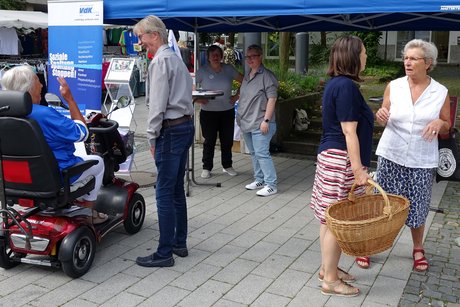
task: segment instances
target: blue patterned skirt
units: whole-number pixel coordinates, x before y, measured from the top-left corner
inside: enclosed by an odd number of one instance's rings
[[[391,194],[400,195],[406,197],[410,202],[410,208],[408,217],[405,224],[409,227],[413,228],[417,228],[425,224],[431,201],[432,189],[434,177],[436,169],[415,168],[405,167],[379,156],[377,170],[377,181],[384,191]]]

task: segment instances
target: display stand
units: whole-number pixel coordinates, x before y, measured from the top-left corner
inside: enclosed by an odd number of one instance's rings
[[[195,159],[194,151],[194,147],[195,142],[193,142],[190,150],[191,154],[187,160],[186,170],[186,184],[187,188],[186,195],[189,196],[190,192],[190,182],[192,182],[196,185],[209,185],[219,187],[221,187],[221,183],[205,183],[197,182],[195,178],[194,169],[194,157]],[[194,106],[197,99],[215,99],[215,97],[224,95],[223,91],[215,90],[198,90],[192,92],[193,104]],[[196,127],[196,122],[195,125]]]
[[[107,91],[106,100],[109,96],[111,101],[109,109],[106,105],[106,101],[104,101],[104,107],[106,108],[107,118],[118,122],[120,135],[124,138],[129,136],[133,133],[130,130],[132,120],[135,126],[137,125],[133,117],[135,106],[133,92],[130,81],[133,77],[133,73],[135,62],[135,58],[112,58],[104,81]],[[133,153],[129,155],[124,163],[120,165],[120,169],[116,174],[125,174],[130,175],[130,171],[133,163],[135,151],[133,149]],[[129,105],[124,108],[118,108],[117,103],[119,99],[129,99]]]

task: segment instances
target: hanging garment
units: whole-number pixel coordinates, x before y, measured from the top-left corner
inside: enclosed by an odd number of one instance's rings
[[[0,54],[5,55],[19,55],[19,39],[16,30],[13,28],[8,28],[0,27]]]

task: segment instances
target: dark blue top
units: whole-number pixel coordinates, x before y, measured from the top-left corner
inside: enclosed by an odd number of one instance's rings
[[[318,152],[319,153],[327,149],[336,149],[347,150],[346,141],[340,123],[343,122],[357,121],[357,134],[359,141],[361,162],[363,166],[370,166],[374,120],[373,113],[365,101],[358,87],[350,77],[340,76],[330,78],[325,87],[322,104],[323,131]]]

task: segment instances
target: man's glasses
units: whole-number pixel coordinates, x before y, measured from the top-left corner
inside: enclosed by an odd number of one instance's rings
[[[142,37],[146,36],[144,35],[149,35],[155,33],[153,32],[145,32],[147,33],[142,33],[138,35],[137,36],[139,40],[142,40]]]
[[[256,55],[249,55],[245,56],[246,61],[247,60],[251,60],[254,59],[258,57],[260,57],[260,55],[258,54]]]
[[[139,40],[142,40],[142,37],[147,34],[149,33],[142,33],[137,35]]]

